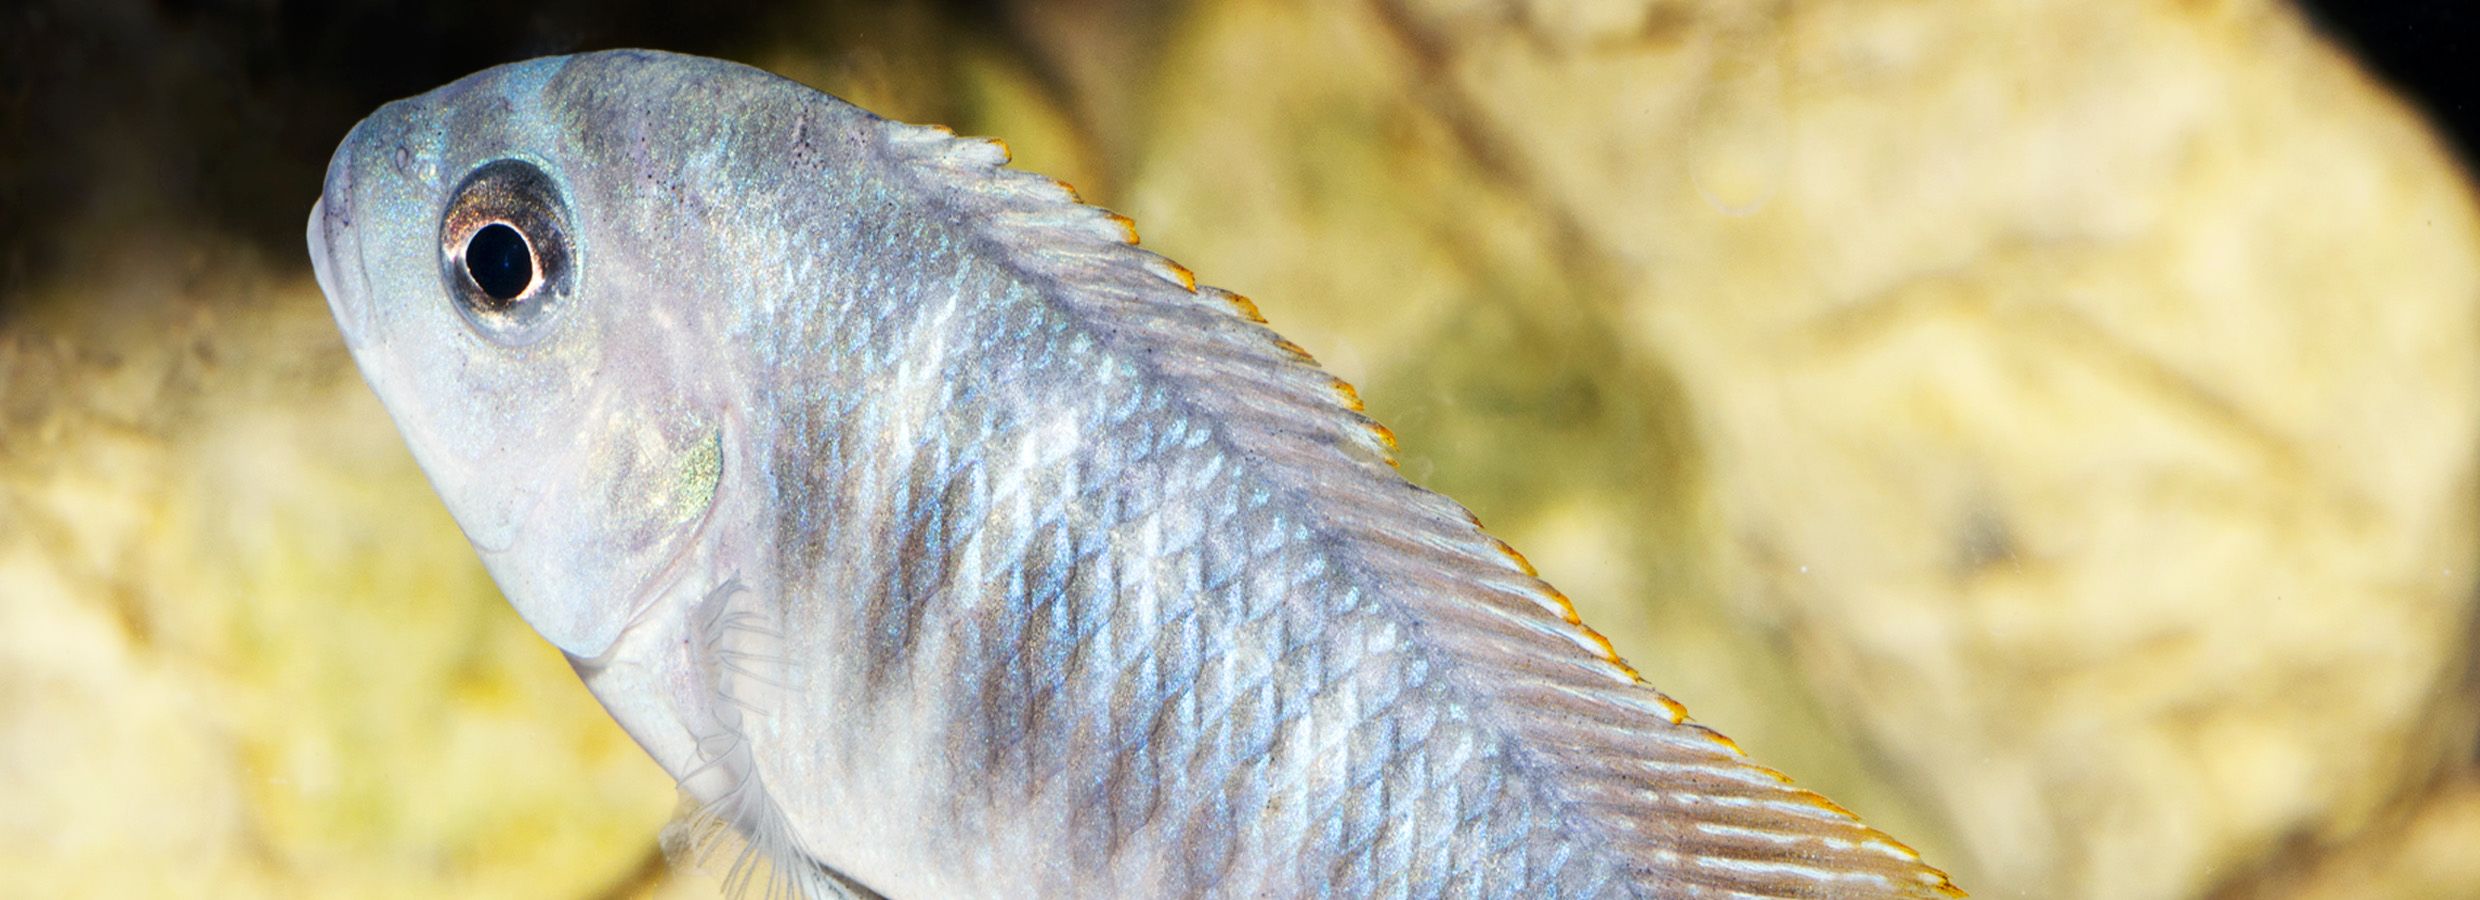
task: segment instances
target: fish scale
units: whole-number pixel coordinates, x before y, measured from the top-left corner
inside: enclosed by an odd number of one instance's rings
[[[697,804],[690,844],[732,834],[797,892],[815,895],[1522,896],[1928,897],[1959,893],[1908,849],[1744,755],[1647,686],[1530,566],[1458,505],[1399,476],[1390,433],[1363,414],[1355,393],[1265,326],[1250,302],[1134,245],[1133,227],[1047,178],[1009,169],[997,144],[887,121],[774,76],[715,60],[622,50],[518,63],[379,110],[340,146],[309,233],[315,267],[355,358],[461,526],[506,539],[476,546],[519,614],[568,655],[589,688]],[[459,266],[489,221],[522,235],[532,279],[503,298]]]

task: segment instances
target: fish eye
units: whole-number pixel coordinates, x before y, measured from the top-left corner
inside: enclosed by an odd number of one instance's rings
[[[465,272],[488,297],[502,303],[514,302],[539,278],[538,262],[527,239],[512,225],[493,221],[475,232],[467,244],[463,258]]]
[[[442,273],[450,296],[466,321],[485,336],[507,343],[526,343],[543,333],[543,324],[573,291],[575,250],[570,239],[568,208],[554,180],[538,166],[520,159],[497,159],[480,165],[461,182],[444,212],[440,227]]]

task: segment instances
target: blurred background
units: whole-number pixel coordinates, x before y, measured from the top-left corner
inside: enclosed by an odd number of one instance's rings
[[[675,802],[667,779],[604,717],[557,656],[506,609],[351,367],[309,276],[300,234],[329,151],[361,114],[491,64],[547,53],[636,45],[730,57],[784,73],[893,117],[1005,137],[1022,167],[1057,175],[1137,221],[1150,246],[1255,299],[1274,324],[1351,382],[1403,440],[1406,473],[1463,501],[1538,564],[1653,682],[1760,757],[1907,840],[1980,897],[2480,897],[2480,631],[2473,574],[2480,569],[2480,223],[2463,163],[2474,112],[2446,87],[2470,72],[2471,17],[2451,3],[2300,6],[2269,0],[1666,2],[1662,0],[982,0],[759,3],[32,2],[0,9],[0,896],[701,897],[714,882],[666,869],[655,841]]]

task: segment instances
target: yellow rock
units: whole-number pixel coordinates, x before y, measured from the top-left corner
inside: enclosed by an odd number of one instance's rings
[[[2449,900],[2470,897],[2474,885],[2480,885],[2480,860],[2471,850],[2480,844],[2480,779],[2467,774],[2442,782],[2417,804],[2376,821],[2344,846],[2315,847],[2310,853],[2294,848],[2253,883],[2240,884],[2233,896],[2283,896],[2311,900],[2344,900],[2372,896]]]
[[[2258,0],[2140,4],[1579,0],[1205,0],[1140,19],[1163,34],[1095,35],[1125,0],[1069,7],[1011,6],[1002,23],[946,23],[926,3],[819,12],[757,61],[896,115],[1006,137],[1021,160],[1136,218],[1150,246],[1255,299],[1272,323],[1346,378],[1403,439],[1406,472],[1463,500],[1524,552],[1655,682],[1744,745],[1913,843],[1983,896],[2472,895],[2480,877],[2457,850],[2480,838],[2471,782],[2475,443],[2480,441],[2480,231],[2470,190],[2432,134],[2281,6]],[[210,239],[192,254],[136,246],[22,304],[0,330],[0,873],[31,896],[711,896],[711,878],[669,878],[652,853],[672,792],[492,589],[351,369],[298,262],[267,267]]]
[[[0,660],[0,871],[23,896],[397,896],[540,897],[614,879],[647,855],[675,800],[666,779],[584,693],[563,661],[507,610],[346,359],[315,288],[297,271],[273,279],[231,259],[168,272],[135,251],[116,274],[97,273],[78,296],[51,298],[0,338]]]
[[[1382,2],[1350,7],[1238,0],[1202,5],[1164,79],[1162,122],[1127,204],[1168,252],[1256,299],[1276,326],[1363,378],[1370,408],[1555,580],[1600,586],[1571,593],[1651,678],[1750,747],[1911,840],[1969,887],[2001,895],[2169,897],[2242,882],[2299,840],[2340,842],[2470,753],[2459,662],[2471,641],[2480,279],[2472,194],[2433,135],[2281,6],[2262,3],[1783,4]],[[1614,524],[1673,544],[1555,546],[1579,520]]]

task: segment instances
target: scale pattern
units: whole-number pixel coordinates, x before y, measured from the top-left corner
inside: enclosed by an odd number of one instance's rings
[[[1472,896],[1935,896],[1959,893],[1909,849],[1742,754],[1643,682],[1511,548],[1484,533],[1462,507],[1399,477],[1386,431],[1361,415],[1350,390],[1264,326],[1249,303],[1136,246],[1127,220],[1081,203],[1058,181],[1005,168],[1004,148],[935,129],[872,121],[888,194],[840,201],[888,206],[879,252],[841,236],[858,261],[785,327],[780,355],[838,368],[790,410],[776,465],[801,475],[780,500],[787,570],[865,572],[832,592],[866,645],[849,661],[870,684],[953,700],[932,707],[962,768],[943,818],[964,841],[1000,816],[1049,822],[1084,889],[1100,883],[1154,894]]]

